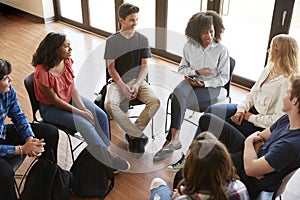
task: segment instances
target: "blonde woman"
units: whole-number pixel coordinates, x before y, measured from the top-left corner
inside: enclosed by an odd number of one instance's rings
[[[211,105],[206,111],[206,113],[212,113],[224,119],[236,128],[246,136],[248,136],[256,131],[261,131],[268,127],[272,124],[284,114],[282,110],[282,99],[286,92],[289,85],[289,81],[288,77],[292,74],[298,72],[299,68],[299,49],[296,40],[290,36],[285,34],[279,34],[272,39],[269,51],[269,56],[267,64],[259,78],[251,89],[250,93],[248,93],[243,101],[239,104],[233,104]]]

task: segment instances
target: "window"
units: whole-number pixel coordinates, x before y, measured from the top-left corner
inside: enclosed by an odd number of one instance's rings
[[[300,0],[295,0],[294,8],[293,12],[292,19],[290,27],[290,31],[289,34],[296,39],[299,47],[300,47],[300,26],[299,22],[300,16]]]
[[[96,0],[89,0],[89,7],[90,21],[90,25],[93,27],[113,33],[116,32],[116,27],[115,22],[116,24],[115,13],[115,1],[113,0],[105,0],[105,4],[104,5],[103,1]]]
[[[275,0],[262,1],[260,0],[254,0],[250,1],[246,0],[230,0],[228,14],[222,16],[225,28],[225,31],[223,36],[222,43],[228,48],[230,56],[232,56],[236,61],[236,66],[234,72],[234,74],[256,81],[265,64],[265,60],[266,56],[272,18]],[[225,5],[225,9],[227,5]]]
[[[143,34],[148,38],[150,46],[153,47],[155,46],[155,8],[156,4],[154,3],[157,1],[153,0],[142,0],[144,1],[138,0],[127,0],[123,1],[126,3],[130,3],[134,5],[139,7],[140,10],[138,15],[139,17],[138,21],[137,30],[138,31]]]
[[[82,17],[82,13],[81,0],[63,0],[59,1],[59,3],[61,12],[61,16],[77,22],[82,23],[83,21]]]
[[[168,3],[168,8],[167,29],[167,51],[177,55],[182,55],[182,51],[185,41],[186,43],[185,30],[186,26],[188,22],[188,21],[192,15],[200,11],[201,7],[200,2],[200,0],[179,0],[173,1],[169,0]]]

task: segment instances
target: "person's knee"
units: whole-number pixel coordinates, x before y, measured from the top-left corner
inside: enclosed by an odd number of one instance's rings
[[[164,180],[160,178],[155,178],[151,181],[150,188],[151,193],[150,200],[160,199],[161,200],[171,200],[172,198],[172,192],[170,188],[169,188]]]
[[[4,160],[3,162],[0,162],[0,185],[4,185],[3,184],[7,185],[9,183],[13,183],[14,177],[14,172],[11,166],[7,163],[6,164]]]
[[[152,110],[156,112],[159,108],[161,103],[159,99],[155,97],[156,98],[152,98],[146,102],[146,105]]]
[[[211,113],[212,109],[212,105],[208,106],[204,113]]]
[[[208,130],[207,129],[207,128],[211,119],[211,115],[210,113],[206,113],[202,115],[199,119],[199,126],[202,131]]]
[[[109,100],[105,102],[104,107],[107,112],[112,115],[114,112],[120,110],[120,104],[114,103],[113,101]]]

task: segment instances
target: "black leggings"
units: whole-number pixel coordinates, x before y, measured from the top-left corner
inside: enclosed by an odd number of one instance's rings
[[[46,124],[42,124],[32,123],[31,126],[36,138],[42,139],[43,138],[46,144],[44,145],[45,151],[40,157],[52,159],[52,155],[48,152],[52,149],[54,153],[54,158],[57,162],[57,151],[59,135],[58,130],[55,126],[50,125]],[[1,199],[16,200],[17,198],[14,186],[14,172],[11,165],[10,166],[9,161],[12,156],[0,157],[0,195]],[[4,140],[0,139],[0,144],[17,146],[18,145],[22,145],[26,142],[22,141],[22,140],[20,135],[12,124],[8,124],[6,128],[6,139]]]

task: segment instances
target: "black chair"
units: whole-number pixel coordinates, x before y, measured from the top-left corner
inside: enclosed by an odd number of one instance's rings
[[[129,103],[126,101],[121,102],[120,105],[121,110],[125,113],[129,110],[134,108],[134,106],[143,105],[144,105],[144,103],[137,99],[133,99],[135,100],[130,100]],[[106,85],[103,87],[108,87],[113,81],[113,80],[110,76],[108,72],[108,70],[106,66]],[[153,119],[152,117],[150,124],[151,122],[151,136],[153,140],[154,138],[154,128]],[[140,116],[132,115],[128,117],[131,118],[137,118]],[[148,83],[148,76],[147,74],[146,80]]]
[[[11,156],[13,157],[8,157],[6,158],[7,162],[11,165],[13,170],[15,173],[15,177],[14,182],[18,197],[20,197],[21,191],[22,186],[25,179],[28,173],[35,162],[36,160],[36,158],[31,161],[29,165],[26,169],[24,173],[16,174],[17,170],[19,169],[26,157],[27,156]],[[16,180],[16,178],[20,178],[20,182],[18,183]]]
[[[49,122],[45,122],[41,117],[37,117],[37,112],[39,109],[39,103],[35,96],[34,89],[34,72],[31,73],[31,74],[24,79],[24,84],[30,99],[32,111],[33,118],[33,122],[43,123],[47,123]],[[75,159],[74,157],[74,153],[78,148],[80,145],[84,143],[84,139],[80,136],[76,134],[77,132],[76,130],[72,130],[68,128],[61,126],[55,125],[57,124],[52,124],[65,133],[66,133],[69,142],[71,153],[73,163]],[[71,139],[71,136],[81,140],[80,143],[73,147]]]
[[[224,97],[220,97],[213,101],[208,103],[208,104],[201,105],[200,107],[198,106],[195,108],[189,108],[187,109],[193,110],[193,114],[189,117],[191,118],[195,111],[198,112],[204,112],[207,108],[209,106],[217,103],[226,102],[231,103],[230,91],[230,87],[233,71],[235,67],[235,61],[231,56],[230,58],[230,78],[228,82],[224,85],[224,87],[226,90],[226,96]],[[168,97],[166,110],[165,127],[165,133],[169,132],[168,131],[167,127],[168,123],[168,115],[171,115],[171,113],[169,110],[169,106],[170,102],[173,98],[174,94],[172,92]],[[195,123],[190,120],[185,118],[184,120],[196,126],[198,126],[199,125]]]

